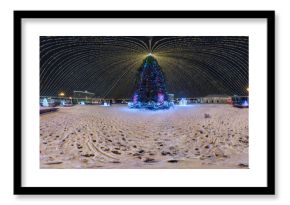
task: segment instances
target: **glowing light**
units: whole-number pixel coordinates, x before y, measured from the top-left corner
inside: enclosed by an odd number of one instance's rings
[[[80,105],[85,105],[85,103],[86,102],[82,101],[81,100]]]
[[[245,100],[242,104],[242,106],[247,107],[249,106],[249,104],[247,100]]]
[[[42,106],[44,107],[48,107],[49,106],[47,98],[44,98],[42,102]]]
[[[186,98],[181,98],[180,102],[179,100],[179,105],[182,106],[186,106],[187,105],[187,101]]]
[[[103,106],[107,107],[110,106],[110,103],[104,102]]]
[[[129,108],[133,107],[133,103],[132,102],[128,102],[128,106]]]
[[[61,103],[62,106],[66,106],[64,105],[66,104],[64,100],[62,100]]]
[[[248,93],[249,92],[249,88],[247,88]]]
[[[164,101],[164,94],[160,93],[158,93],[158,101],[159,103],[163,103]]]
[[[136,104],[138,100],[138,95],[136,93],[133,97],[133,103]]]
[[[64,92],[60,92],[59,95],[60,96],[65,96],[65,93]]]
[[[153,54],[151,52],[146,55],[148,56],[152,56]]]

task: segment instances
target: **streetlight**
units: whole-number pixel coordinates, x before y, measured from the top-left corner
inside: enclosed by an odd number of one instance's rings
[[[60,99],[60,103],[62,106],[63,101],[64,100],[62,100],[65,95],[65,93],[64,92],[60,92],[59,95]]]
[[[60,92],[59,95],[60,96],[62,97],[66,95],[65,94],[64,92]]]

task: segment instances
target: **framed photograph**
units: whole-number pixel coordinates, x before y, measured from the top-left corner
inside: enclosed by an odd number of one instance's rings
[[[171,194],[275,194],[275,129],[274,124],[275,80],[275,11],[14,11],[14,194]]]

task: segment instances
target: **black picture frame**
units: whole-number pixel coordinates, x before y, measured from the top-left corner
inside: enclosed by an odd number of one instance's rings
[[[14,195],[46,195],[50,194],[59,195],[91,194],[106,195],[112,194],[117,195],[125,194],[136,195],[174,195],[218,195],[222,194],[231,195],[271,195],[275,194],[275,11],[14,11]],[[21,82],[22,71],[21,64],[22,59],[21,48],[21,33],[22,19],[36,18],[40,19],[55,18],[144,18],[194,18],[245,19],[267,19],[267,186],[265,187],[22,187],[22,162],[21,158],[22,152],[21,146],[22,142],[22,124],[21,120],[22,114],[21,104],[23,96],[21,90],[22,89]]]

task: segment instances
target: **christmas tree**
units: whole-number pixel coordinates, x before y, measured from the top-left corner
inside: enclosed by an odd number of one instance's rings
[[[133,102],[129,104],[129,108],[143,108],[155,110],[160,109],[169,109],[172,104],[168,102],[168,96],[166,90],[165,77],[156,59],[152,55],[148,55],[144,61],[142,65],[138,71],[136,84],[136,89],[133,96]]]

